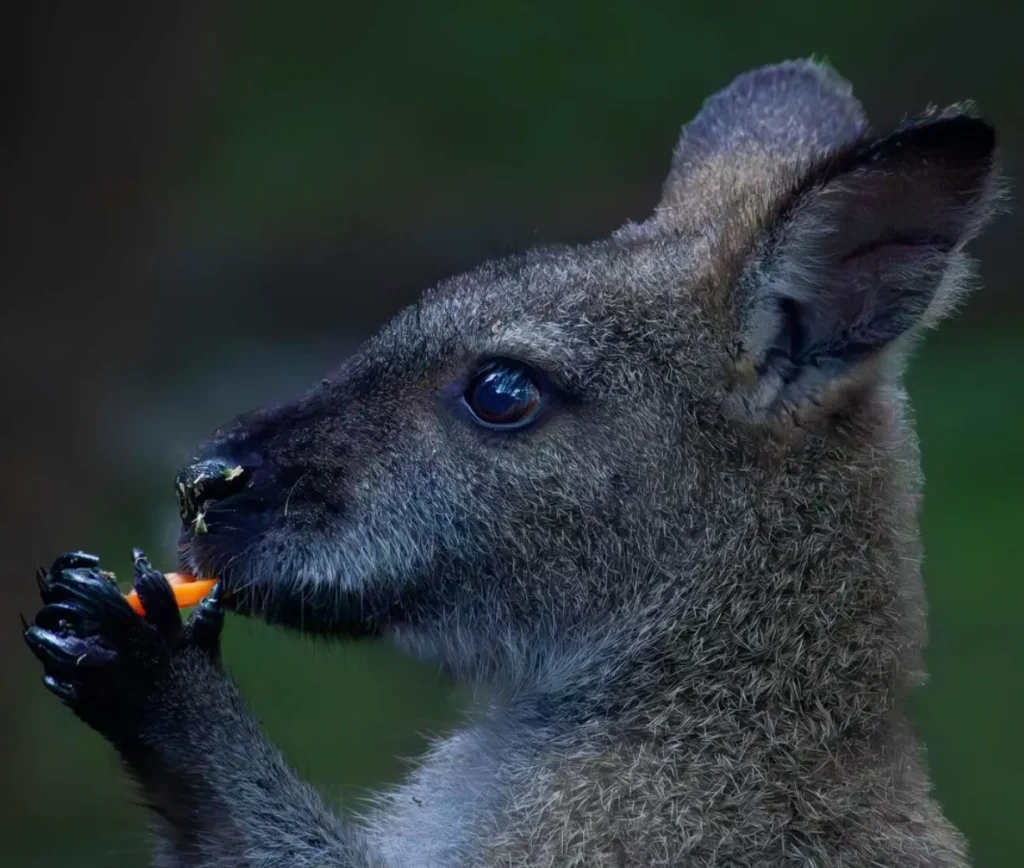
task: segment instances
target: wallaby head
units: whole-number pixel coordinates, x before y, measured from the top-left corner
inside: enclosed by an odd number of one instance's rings
[[[916,334],[948,312],[962,293],[968,271],[963,247],[991,216],[996,197],[993,129],[967,106],[927,112],[881,134],[871,131],[848,85],[823,65],[794,61],[746,74],[711,99],[684,130],[654,216],[594,244],[533,250],[445,281],[398,315],[335,373],[296,402],[245,415],[216,433],[178,478],[183,510],[182,567],[223,578],[238,608],[309,629],[389,635],[414,652],[465,673],[539,690],[553,703],[602,703],[611,681],[634,678],[635,689],[748,708],[752,717],[778,708],[782,726],[801,708],[823,712],[817,726],[882,717],[915,671],[920,624],[915,521],[917,466],[900,380],[903,355]]]

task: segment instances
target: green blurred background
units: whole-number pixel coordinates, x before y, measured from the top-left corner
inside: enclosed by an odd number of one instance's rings
[[[170,565],[177,519],[169,481],[192,445],[233,413],[288,395],[328,371],[383,320],[436,278],[535,242],[592,239],[652,209],[680,126],[710,93],[750,66],[796,56],[826,56],[848,77],[879,126],[928,105],[974,97],[1000,128],[1011,174],[1024,154],[1020,33],[995,0],[737,3],[489,2],[184,2],[12,3],[0,15],[4,134],[0,139],[4,418],[0,431],[2,532],[8,567],[0,576],[3,770],[0,774],[0,863],[21,866],[124,866],[145,864],[143,817],[109,750],[41,689],[38,668],[21,644],[15,614],[35,610],[32,570],[66,548],[89,547],[123,570],[132,544]],[[928,483],[924,521],[931,620],[930,684],[915,697],[915,713],[928,744],[939,799],[969,838],[980,868],[1021,865],[1024,835],[1024,591],[1021,580],[1022,309],[1017,216],[1010,216],[977,244],[986,289],[918,355],[910,375]],[[330,647],[232,619],[225,656],[267,728],[298,767],[337,801],[352,804],[370,787],[400,778],[406,758],[459,719],[456,691],[436,673],[377,646]]]

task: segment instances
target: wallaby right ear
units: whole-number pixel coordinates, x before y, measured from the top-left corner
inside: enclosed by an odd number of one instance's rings
[[[948,312],[962,292],[966,270],[962,248],[991,216],[997,196],[994,129],[968,108],[959,107],[910,120],[888,136],[867,140],[812,169],[766,228],[754,257],[735,286],[732,304],[738,329],[736,347],[737,394],[750,414],[763,416],[775,408],[813,402],[849,378],[875,369],[885,350]]]

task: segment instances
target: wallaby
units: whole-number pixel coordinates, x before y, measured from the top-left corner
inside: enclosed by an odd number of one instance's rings
[[[137,551],[134,582],[147,614],[136,616],[93,556],[72,552],[39,576],[44,605],[24,636],[45,667],[45,685],[114,745],[156,811],[156,866],[466,866],[965,866],[967,846],[932,798],[923,754],[902,705],[922,676],[924,613],[916,514],[921,479],[900,371],[913,337],[951,311],[970,275],[963,249],[1001,202],[993,130],[969,105],[928,111],[881,135],[871,131],[849,85],[827,66],[799,60],[753,70],[711,98],[683,132],[655,215],[594,244],[533,250],[445,281],[391,321],[335,374],[294,402],[241,416],[205,443],[177,479],[183,523],[178,566],[221,584],[183,625],[164,577]],[[421,766],[358,820],[339,821],[267,741],[222,668],[218,648],[224,608],[325,635],[382,636],[483,690],[485,705],[466,727],[433,745]]]

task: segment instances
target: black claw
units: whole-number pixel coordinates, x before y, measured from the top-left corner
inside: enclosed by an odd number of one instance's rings
[[[88,633],[102,633],[111,637],[136,635],[142,623],[118,589],[94,569],[73,569],[64,571],[49,584],[47,592],[43,598],[46,604],[37,617],[37,625],[63,633],[72,632],[68,626],[73,625]]]
[[[49,631],[64,634],[72,634],[80,631],[86,633],[94,633],[101,628],[101,624],[81,606],[71,602],[63,602],[46,605],[37,614],[34,622],[36,626]]]
[[[100,560],[97,556],[81,551],[73,551],[62,554],[56,559],[51,567],[49,573],[56,574],[68,569],[79,568],[93,568],[99,566]]]
[[[207,598],[199,604],[196,615],[193,616],[203,623],[208,623],[215,624],[219,630],[224,618],[224,610],[217,601]]]
[[[79,551],[63,553],[57,557],[49,569],[42,567],[38,569],[36,578],[40,594],[45,602],[52,602],[54,583],[59,576],[66,571],[75,570],[95,570],[99,564],[99,558],[93,555]]]
[[[153,625],[167,638],[173,638],[181,629],[181,618],[173,592],[165,576],[160,571],[153,569],[140,549],[133,550],[134,572],[133,586],[138,594],[144,610],[146,620]]]
[[[223,623],[224,617],[224,611],[219,601],[210,597],[208,597],[201,601],[191,619],[204,624],[208,623],[216,625],[218,631]]]
[[[23,632],[24,633],[29,629],[29,625],[23,614],[19,613],[19,617]]]
[[[216,659],[219,655],[220,637],[224,622],[224,610],[221,604],[221,598],[222,592],[221,583],[217,583],[211,592],[197,607],[188,621],[188,638],[193,644],[202,649]]]
[[[97,569],[79,569],[63,570],[60,575],[51,582],[44,600],[50,604],[68,602],[74,603],[106,629],[131,629],[137,617],[116,586],[103,577]]]
[[[44,686],[52,693],[67,702],[71,702],[77,699],[78,693],[74,686],[66,682],[61,681],[50,675],[45,675],[43,679]]]
[[[44,665],[48,673],[61,672],[80,678],[87,675],[89,670],[105,667],[116,662],[118,657],[117,653],[105,647],[94,639],[86,640],[78,637],[56,634],[37,626],[31,626],[25,635],[25,641]]]

